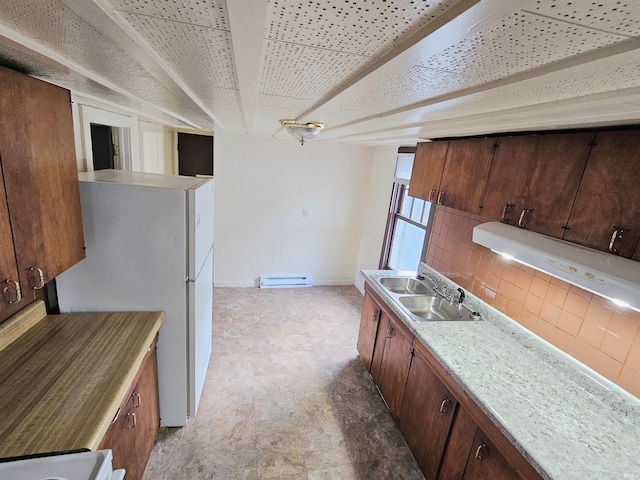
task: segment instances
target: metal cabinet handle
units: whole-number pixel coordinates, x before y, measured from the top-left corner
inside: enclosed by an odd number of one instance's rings
[[[533,210],[529,209],[523,209],[520,215],[518,222],[518,226],[521,228],[526,228],[525,219],[528,214]]]
[[[378,310],[376,310],[372,312],[371,319],[373,322],[377,322],[379,318],[379,315],[380,311]]]
[[[134,400],[134,403],[133,408],[139,408],[141,405],[141,398],[139,393],[133,393],[132,396]]]
[[[22,298],[21,288],[19,283],[14,280],[7,280],[1,283],[7,286],[1,287],[7,303],[11,304],[19,302]],[[13,290],[14,293],[12,299],[7,300],[7,293],[10,289],[9,287],[12,283],[14,287]]]
[[[623,234],[625,230],[619,227],[614,227],[614,231],[611,237],[611,239],[609,245],[609,251],[613,253],[618,253],[618,249],[615,246],[616,241],[620,240],[623,238]]]
[[[136,415],[135,413],[127,413],[127,424],[126,428],[128,429],[135,428],[137,424]],[[132,424],[129,423],[129,418],[132,418]]]
[[[445,192],[444,191],[440,191],[437,198],[437,202],[435,202],[439,205],[442,205],[443,203],[443,198],[445,194]]]
[[[392,337],[393,335],[394,330],[393,326],[389,325],[387,329],[386,336],[388,338]]]
[[[445,398],[441,403],[439,411],[444,414],[447,413],[447,407],[450,402],[451,401],[447,398]]]
[[[482,452],[486,447],[487,446],[483,443],[481,443],[477,448],[475,454],[475,458],[479,460],[483,458],[482,456]]]
[[[36,267],[32,267],[26,270],[29,271],[31,288],[34,290],[42,289],[45,285],[44,274],[40,268]]]
[[[115,423],[117,420],[121,411],[121,408],[118,408],[115,415],[110,423],[111,425]]]
[[[431,189],[429,194],[428,201],[430,202],[434,201],[432,199],[434,194],[435,194],[437,190],[435,189]]]
[[[515,204],[506,203],[504,207],[502,212],[501,219],[503,222],[507,222],[507,221],[506,217],[510,210],[515,207]]]

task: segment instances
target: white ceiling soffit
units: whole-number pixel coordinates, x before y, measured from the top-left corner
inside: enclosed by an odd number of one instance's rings
[[[315,141],[380,145],[411,145],[419,139],[513,131],[640,123],[640,1],[631,0],[359,0],[0,0],[0,62],[112,105],[117,105],[161,123],[224,131],[270,135],[295,141],[280,129],[279,118],[326,122],[327,128]]]

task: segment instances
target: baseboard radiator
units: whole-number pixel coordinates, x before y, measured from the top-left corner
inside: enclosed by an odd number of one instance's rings
[[[260,280],[259,287],[262,288],[283,288],[306,287],[312,287],[312,277],[309,275],[293,276],[295,275],[267,276],[261,275],[259,279]]]

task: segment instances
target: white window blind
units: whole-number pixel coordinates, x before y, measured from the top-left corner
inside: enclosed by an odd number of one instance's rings
[[[412,169],[414,158],[414,154],[398,154],[397,158],[395,174],[395,181],[407,184],[411,176]]]

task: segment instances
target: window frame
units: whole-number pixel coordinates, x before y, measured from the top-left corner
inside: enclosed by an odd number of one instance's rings
[[[424,261],[426,255],[433,219],[433,206],[430,204],[429,213],[425,223],[418,222],[410,217],[415,204],[415,197],[408,196],[408,181],[395,177],[393,183],[389,208],[383,241],[383,246],[379,263],[379,269],[384,270],[391,270],[389,263],[391,255],[391,250],[398,220],[404,221],[423,230],[424,230],[424,238],[420,257],[420,261]],[[408,198],[413,202],[408,216],[401,213],[403,205],[403,201]],[[424,221],[425,208],[421,215],[421,220]],[[424,201],[425,205],[430,202]]]

